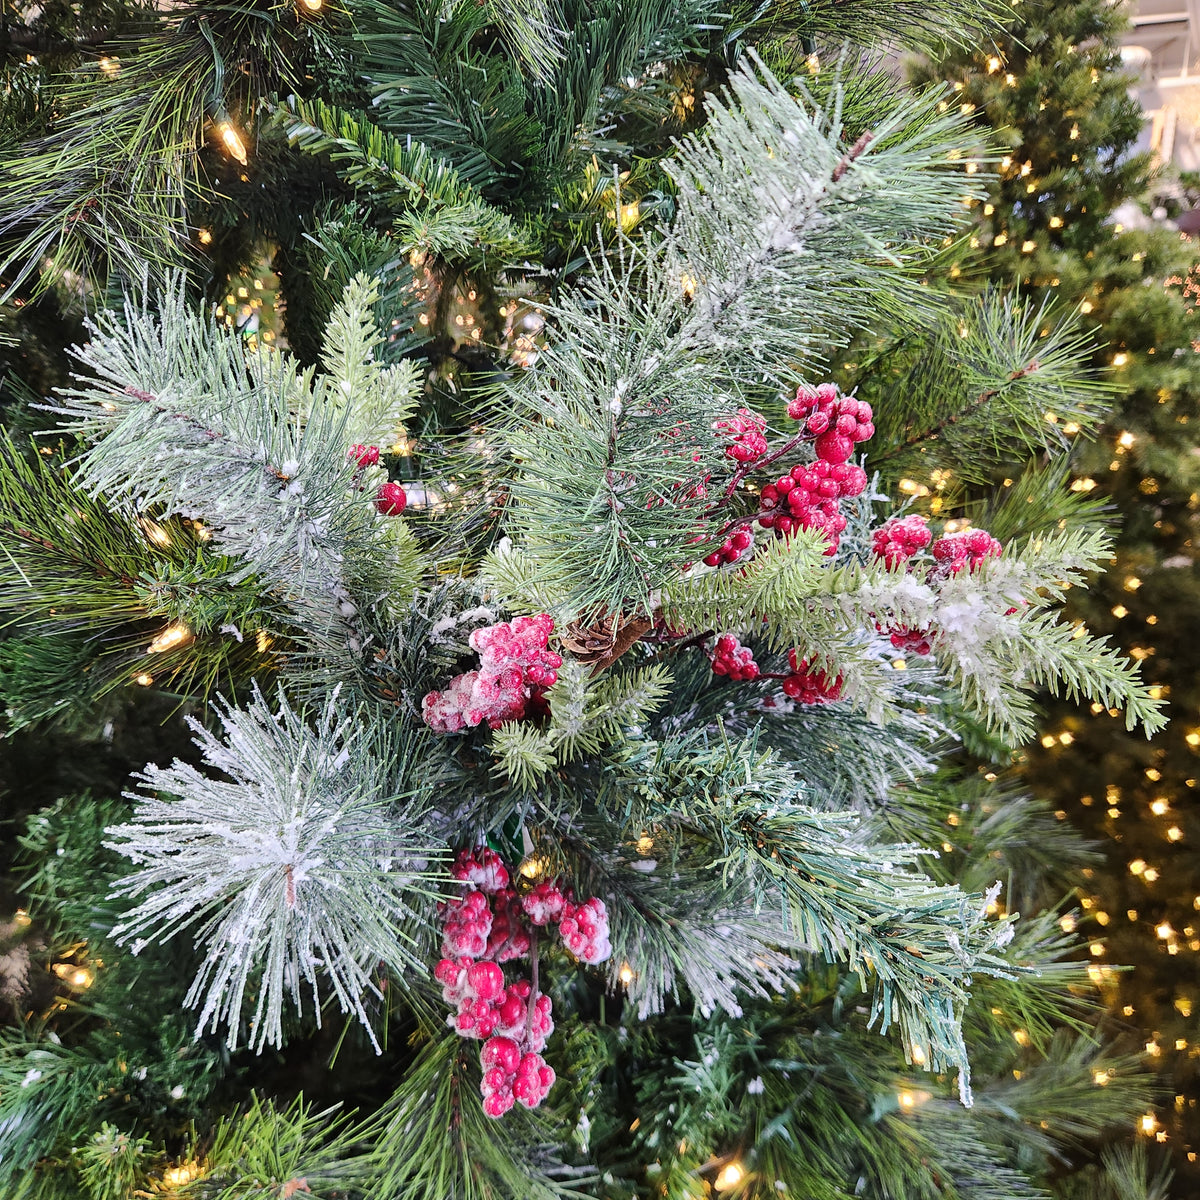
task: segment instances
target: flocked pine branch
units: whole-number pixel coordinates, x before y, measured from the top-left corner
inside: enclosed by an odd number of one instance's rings
[[[897,98],[872,134],[852,140],[840,121],[838,88],[826,108],[790,94],[767,72],[750,67],[733,76],[729,104],[716,101],[706,130],[684,142],[670,165],[679,192],[677,221],[657,244],[623,246],[619,259],[594,262],[596,277],[545,310],[555,331],[534,368],[502,390],[513,417],[504,429],[506,445],[522,467],[512,482],[507,531],[526,553],[534,554],[551,591],[611,608],[646,605],[648,594],[678,571],[677,546],[693,535],[694,505],[678,505],[681,483],[713,473],[721,454],[697,435],[757,394],[764,397],[795,374],[797,360],[820,363],[866,320],[930,304],[908,269],[924,257],[923,239],[954,228],[964,183],[956,157],[969,149],[971,136],[959,118],[938,113],[938,95]]]
[[[137,778],[158,797],[130,796],[139,802],[130,822],[110,828],[111,847],[131,859],[136,869],[116,885],[116,892],[139,901],[118,923],[113,936],[135,949],[190,929],[205,955],[186,1002],[200,1008],[199,1029],[227,1025],[230,1046],[242,1040],[243,1002],[252,1002],[247,1039],[251,1046],[282,1045],[285,998],[300,1008],[308,991],[319,1023],[322,1003],[317,975],[326,976],[339,1005],[372,1029],[364,998],[378,992],[374,972],[380,963],[402,970],[424,970],[416,939],[433,890],[426,868],[438,845],[424,828],[418,780],[404,775],[414,747],[373,743],[355,711],[343,712],[335,691],[314,725],[280,698],[274,711],[259,694],[247,709],[222,709],[223,739],[191,722],[207,766],[225,778],[209,776],[180,761],[164,769],[153,765]]]
[[[285,600],[312,637],[329,635],[353,609],[347,584],[351,570],[369,576],[371,564],[411,567],[415,552],[403,523],[377,521],[363,479],[380,477],[377,469],[359,467],[349,452],[356,438],[391,436],[415,399],[416,377],[409,363],[384,367],[374,353],[384,339],[369,316],[376,288],[362,278],[351,281],[330,320],[325,375],[301,369],[287,356],[248,354],[235,335],[219,329],[187,301],[180,283],[160,297],[157,310],[127,300],[125,320],[107,312],[95,323],[92,340],[76,354],[87,370],[58,408],[73,429],[92,442],[76,464],[75,485],[135,515],[157,512],[202,519],[216,546],[240,563],[229,575],[233,582],[252,576]],[[376,571],[375,588],[388,587],[388,571]]]
[[[843,961],[873,990],[871,1016],[885,1030],[898,1024],[907,1054],[940,1070],[953,1065],[960,1073],[963,1098],[969,1100],[969,1067],[960,1027],[972,974],[1010,973],[1013,967],[998,950],[1012,935],[1006,924],[990,921],[982,897],[939,885],[912,869],[919,847],[874,843],[852,813],[822,813],[806,803],[805,791],[791,770],[774,752],[760,750],[755,736],[739,743],[682,739],[655,747],[625,786],[635,789],[634,813],[650,826],[700,835],[724,886],[747,891],[757,908],[783,908],[792,939],[829,962]],[[669,833],[660,853],[671,855]]]

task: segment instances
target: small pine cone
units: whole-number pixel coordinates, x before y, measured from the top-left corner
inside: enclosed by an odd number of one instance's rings
[[[617,660],[640,638],[652,628],[653,620],[647,617],[593,612],[589,614],[583,614],[561,632],[562,646],[579,661],[594,666],[593,674],[597,674]]]

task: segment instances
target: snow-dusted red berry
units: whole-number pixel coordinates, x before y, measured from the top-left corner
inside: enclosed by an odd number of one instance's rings
[[[827,462],[840,463],[847,461],[853,452],[854,446],[853,438],[839,433],[835,430],[829,430],[816,439],[814,446],[817,454]]]
[[[723,634],[717,639],[712,660],[712,668],[714,673],[727,676],[733,681],[746,681],[758,678],[760,670],[753,657],[753,651],[741,644],[738,638],[729,634]]]
[[[519,1045],[512,1039],[502,1036],[493,1036],[485,1044],[481,1051],[481,1063],[485,1071],[499,1067],[506,1072],[515,1073],[520,1062],[521,1056]]]
[[[965,568],[969,571],[973,571],[989,558],[1001,556],[1002,544],[984,530],[971,530],[944,535],[933,543],[931,551],[936,563],[938,572],[944,576],[957,574]]]
[[[384,516],[399,516],[404,512],[407,502],[407,496],[402,486],[394,482],[389,482],[382,485],[377,494],[374,502],[376,510]]]
[[[495,1118],[501,1117],[513,1107],[514,1099],[512,1091],[508,1088],[487,1094],[483,1104],[483,1110],[488,1117]]]
[[[555,1074],[539,1053],[528,1053],[523,1055],[511,1087],[514,1098],[528,1108],[537,1107],[548,1094],[555,1081]]]
[[[837,399],[838,391],[836,384],[827,382],[817,386],[802,384],[798,387],[794,399],[789,402],[787,410],[790,417],[799,420],[814,410],[825,410]]]
[[[485,961],[473,963],[467,970],[467,985],[478,998],[489,1003],[498,999],[504,991],[505,985],[503,972],[497,964]]]
[[[523,911],[516,893],[510,889],[503,889],[493,897],[493,922],[486,953],[487,957],[499,963],[526,956],[530,948],[530,938],[522,924]]]
[[[546,613],[475,630],[470,637],[470,644],[480,655],[480,668],[455,677],[444,691],[431,691],[422,700],[422,714],[426,723],[437,732],[455,732],[486,722],[493,730],[508,721],[523,719],[532,700],[536,704],[557,679],[557,669],[562,663],[561,657],[547,648],[554,621]]]
[[[540,927],[558,921],[561,916],[566,899],[555,882],[543,880],[521,898],[521,906],[531,923]]]
[[[882,558],[890,568],[910,558],[930,544],[932,537],[927,521],[923,516],[915,514],[902,518],[891,518],[872,534],[872,548],[876,557]]]
[[[380,451],[378,447],[373,445],[367,445],[355,444],[347,455],[361,468],[377,465],[380,460]]]
[[[611,954],[607,913],[603,900],[593,898],[580,905],[567,903],[559,928],[563,942],[576,957],[589,964],[595,964],[606,960]]]
[[[451,869],[454,879],[469,883],[487,894],[494,894],[509,885],[509,873],[497,853],[484,845],[471,850],[463,850],[459,852]]]
[[[448,958],[466,957],[479,958],[486,951],[493,920],[486,895],[478,891],[471,891],[466,897],[449,901],[446,906],[445,921],[443,932],[443,954]]]
[[[766,452],[767,442],[764,434],[766,422],[764,417],[745,408],[739,408],[735,416],[715,422],[715,429],[729,437],[732,443],[726,448],[726,455],[741,463],[752,462]]]
[[[915,653],[924,656],[928,656],[932,650],[929,631],[898,626],[888,629],[891,643],[896,649]]]

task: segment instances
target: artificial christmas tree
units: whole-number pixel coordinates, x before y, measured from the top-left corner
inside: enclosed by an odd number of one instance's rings
[[[1061,449],[1044,407],[1087,429],[1101,408],[1073,323],[993,297],[962,315],[920,284],[931,241],[954,233],[973,131],[935,92],[911,97],[855,65],[787,86],[753,58],[733,66],[721,50],[761,37],[775,64],[805,61],[830,12],[806,6],[789,26],[735,22],[666,39],[678,12],[611,25],[626,53],[605,56],[582,16],[562,10],[563,40],[534,54],[474,6],[398,12],[397,84],[378,125],[312,104],[275,112],[290,138],[360,189],[359,208],[313,228],[338,287],[290,282],[322,317],[298,358],[246,342],[201,311],[183,279],[137,278],[74,354],[76,381],[52,397],[63,456],[8,439],[0,469],[0,601],[21,618],[20,720],[32,721],[133,688],[174,692],[192,711],[193,750],[140,768],[124,800],[69,797],[28,819],[10,980],[20,1009],[0,1048],[0,1170],[17,1196],[345,1196],[1036,1195],[1071,1142],[1143,1113],[1148,1098],[1130,1063],[1087,1037],[1086,976],[1051,911],[1014,923],[998,893],[1052,907],[1087,854],[1034,803],[940,767],[948,737],[966,727],[1019,741],[1033,728],[1029,692],[1042,685],[1125,709],[1131,727],[1159,728],[1158,707],[1129,662],[1057,615],[1058,598],[1109,553],[1103,532],[996,507],[989,533],[914,518],[857,461],[939,453],[926,419],[959,431],[982,478],[1012,454]],[[826,381],[829,360],[861,326],[934,330],[923,407],[877,406]],[[591,209],[554,218],[554,203],[580,192],[611,128],[651,128],[652,97],[691,95],[695,133],[641,168],[636,216],[619,171]],[[431,101],[405,57],[434,48],[453,98],[486,85],[488,104],[413,131]],[[18,290],[93,252],[67,225],[68,259],[33,263],[27,226],[15,224],[11,279]],[[1144,1168],[1124,1160],[1093,1186],[1153,1194]],[[466,357],[471,401],[429,377]],[[457,287],[481,315],[447,332]],[[538,89],[545,71],[560,71],[561,114]],[[54,1000],[35,1005],[27,980],[51,981]],[[719,64],[725,96],[694,89]],[[500,338],[516,313],[537,337]],[[545,262],[499,271],[532,246]]]

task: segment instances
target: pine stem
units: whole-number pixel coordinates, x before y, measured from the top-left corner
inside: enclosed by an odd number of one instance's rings
[[[526,1028],[523,1043],[528,1048],[531,1042],[536,1003],[539,995],[539,968],[538,945],[538,932],[537,927],[531,924],[530,931],[531,990],[527,1015]]]

